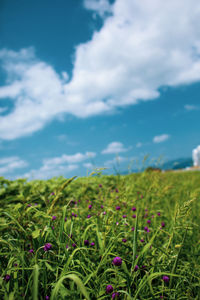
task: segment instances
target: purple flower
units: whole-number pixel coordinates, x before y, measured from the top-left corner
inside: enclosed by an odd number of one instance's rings
[[[144,241],[144,239],[142,239],[139,241],[143,243]]]
[[[32,205],[33,204],[28,204],[27,207],[31,207]]]
[[[147,224],[151,224],[151,220],[147,220]]]
[[[93,246],[96,244],[93,242],[92,241],[90,245]]]
[[[132,207],[132,211],[136,211],[136,207]]]
[[[106,211],[105,212],[104,210],[103,215],[106,215]]]
[[[74,247],[75,249],[76,245],[75,242],[74,244],[73,242],[72,247]]]
[[[89,241],[87,240],[85,240],[84,243],[85,246],[88,246],[89,245]]]
[[[154,215],[152,215],[151,218],[154,218]]]
[[[67,221],[67,217],[65,217],[64,221],[65,219],[65,223]]]
[[[90,213],[87,217],[87,218],[91,218],[91,217]]]
[[[102,188],[102,184],[99,184],[99,188]]]
[[[47,296],[46,295],[45,300],[49,300],[50,298],[51,297]]]
[[[106,287],[106,291],[107,293],[111,293],[113,290],[113,289],[112,285],[107,285]]]
[[[134,231],[135,229],[135,227],[132,227],[131,230]]]
[[[136,217],[135,213],[133,216],[132,214],[132,218],[136,218]]]
[[[56,229],[54,228],[56,227],[52,226],[52,230]]]
[[[159,212],[157,212],[157,215],[160,216],[162,214]]]
[[[102,204],[101,206],[102,210],[104,207]]]
[[[52,196],[56,194],[54,193],[53,191],[50,195]]]
[[[112,263],[116,266],[121,266],[122,262],[122,259],[120,257],[116,257],[114,258]]]
[[[68,247],[70,246],[66,245],[66,249],[70,248]]]
[[[163,221],[161,224],[161,227],[165,227],[165,223]]]
[[[126,218],[128,216],[124,215],[123,214],[123,218]]]
[[[114,292],[112,295],[112,299],[114,299],[119,296],[119,293],[118,292]]]
[[[116,206],[116,210],[120,210],[122,208],[120,206]]]
[[[52,216],[52,217],[53,222],[56,218],[56,216]]]
[[[46,243],[44,247],[44,251],[48,251],[52,248],[52,244],[50,243]]]
[[[10,280],[11,276],[7,274],[6,274],[3,279],[4,280],[7,282]]]
[[[165,283],[168,283],[169,281],[169,277],[167,276],[165,274],[162,278]]]
[[[35,250],[31,249],[30,248],[29,253],[34,253],[34,251]]]
[[[115,191],[117,193],[120,191],[116,188]]]
[[[122,242],[126,243],[127,241],[128,240],[124,238],[123,237]]]
[[[136,271],[140,268],[139,267],[137,264],[134,269],[134,271]]]
[[[91,203],[88,207],[90,210],[92,207]]]
[[[144,216],[145,219],[148,215],[148,213],[145,213]]]
[[[145,225],[144,229],[146,232],[150,232],[149,228],[146,226]]]
[[[17,267],[19,265],[16,263],[14,263],[14,266]]]
[[[119,225],[119,222],[116,222],[116,225]]]

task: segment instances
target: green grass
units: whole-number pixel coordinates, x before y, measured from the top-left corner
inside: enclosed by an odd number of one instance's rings
[[[0,299],[16,300],[21,299],[44,299],[48,295],[50,300],[69,299],[112,299],[112,293],[120,293],[115,299],[175,299],[200,299],[200,220],[199,216],[200,208],[200,172],[170,172],[162,173],[153,171],[123,176],[91,176],[80,178],[67,179],[60,177],[45,181],[40,180],[29,182],[22,180],[9,181],[1,176],[0,181]],[[121,257],[123,263],[119,266],[115,266],[112,262],[115,257]],[[112,285],[114,291],[108,294],[106,291],[106,285]],[[169,276],[169,282],[163,281],[163,276]],[[44,246],[48,243],[52,245],[45,251]],[[85,244],[85,240],[89,240],[89,245]],[[116,210],[116,206],[120,206],[120,210]],[[51,216],[57,216],[54,221]],[[92,208],[87,207],[91,204]],[[135,207],[136,211],[131,210]]]

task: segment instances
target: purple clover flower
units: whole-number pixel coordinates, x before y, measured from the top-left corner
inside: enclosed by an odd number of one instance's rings
[[[84,244],[85,246],[89,246],[89,241],[88,240],[84,240]]]
[[[162,222],[161,225],[162,228],[165,227],[165,222]]]
[[[115,191],[117,193],[120,191],[116,188]]]
[[[45,300],[49,300],[50,298],[51,297],[47,296],[46,295]]]
[[[145,225],[144,229],[146,232],[150,232],[149,228],[146,226]]]
[[[6,274],[3,279],[4,280],[7,282],[10,281],[11,276],[7,274]]]
[[[128,216],[124,215],[121,217],[125,218]]]
[[[96,244],[93,242],[92,241],[90,245],[93,246]]]
[[[92,207],[91,203],[88,207],[90,210]]]
[[[169,281],[169,277],[165,275],[162,277],[162,280],[166,283],[170,282]]]
[[[147,220],[147,224],[151,224],[151,220]]]
[[[114,258],[112,263],[116,266],[121,266],[122,262],[122,259],[120,257],[116,257]]]
[[[132,214],[132,218],[136,218],[136,217],[135,213],[133,216]]]
[[[104,207],[102,204],[101,206],[102,210]]]
[[[128,240],[124,238],[123,237],[122,242],[126,243],[127,241]]]
[[[131,230],[134,231],[135,229],[135,227],[132,227]]]
[[[136,207],[132,207],[132,211],[136,211]]]
[[[113,292],[113,288],[112,285],[107,285],[106,288],[106,293],[110,293]]]
[[[91,218],[91,217],[90,213],[87,217],[87,218]]]
[[[52,216],[52,219],[53,221],[56,220],[56,216]]]
[[[75,249],[76,245],[75,242],[74,244],[73,242],[72,247],[74,247]]]
[[[118,297],[119,295],[119,293],[118,292],[114,292],[112,295],[112,299],[114,299]]]
[[[157,212],[157,215],[160,216],[162,214],[159,212]]]
[[[52,248],[52,244],[50,243],[46,243],[44,247],[44,251],[48,251]]]
[[[140,242],[144,243],[144,239],[141,239]]]
[[[103,215],[106,215],[106,211],[105,212],[104,210]]]
[[[137,264],[134,269],[134,271],[136,271],[140,268],[139,267]]]
[[[29,253],[34,253],[34,251],[35,250],[31,249],[30,248]]]
[[[122,208],[120,206],[116,206],[116,210],[120,210]]]
[[[102,188],[102,184],[99,184],[99,188]]]

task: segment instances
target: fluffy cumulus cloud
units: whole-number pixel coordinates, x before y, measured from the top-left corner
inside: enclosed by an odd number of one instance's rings
[[[116,154],[121,152],[125,152],[129,150],[129,148],[125,148],[123,144],[120,142],[111,142],[102,152],[102,154]]]
[[[1,175],[5,175],[7,176],[11,174],[18,169],[24,168],[28,166],[28,163],[25,161],[16,156],[11,156],[13,157],[9,157],[1,158],[0,161],[0,173]]]
[[[193,83],[200,80],[200,28],[199,24],[200,14],[200,0],[170,0],[166,1],[160,0],[116,0],[111,6],[107,0],[86,0],[84,6],[97,12],[101,15],[108,11],[113,12],[103,20],[103,26],[99,31],[94,33],[90,41],[76,46],[72,76],[70,81],[65,69],[59,75],[52,66],[36,57],[33,47],[16,52],[6,49],[0,50],[0,58],[2,66],[7,74],[7,80],[4,86],[0,86],[0,98],[8,98],[13,99],[13,107],[10,113],[0,116],[0,138],[9,140],[30,134],[42,128],[50,121],[64,114],[69,114],[82,118],[113,111],[117,108],[135,104],[141,101],[147,101],[159,97],[159,88],[163,86],[174,86]]]
[[[73,171],[79,168],[79,163],[89,159],[90,158],[94,158],[97,154],[93,152],[86,152],[85,154],[81,153],[77,153],[72,155],[68,155],[64,154],[61,156],[52,158],[44,159],[41,168],[40,168],[36,170],[32,170],[28,172],[21,176],[19,177],[24,177],[32,180],[33,179],[47,179],[55,176],[66,175],[72,171]]]
[[[165,141],[169,139],[170,137],[170,135],[168,134],[163,134],[161,135],[156,136],[153,138],[153,142],[156,143],[160,143]]]
[[[194,166],[200,166],[200,145],[198,146],[194,149],[193,149],[192,153],[193,161]]]

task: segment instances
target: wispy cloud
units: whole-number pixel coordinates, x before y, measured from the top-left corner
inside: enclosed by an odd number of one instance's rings
[[[200,107],[199,106],[187,104],[187,105],[184,106],[185,110],[189,111],[200,110]]]
[[[116,154],[121,152],[125,152],[131,149],[129,148],[124,148],[124,145],[120,142],[112,142],[100,153],[105,154]]]
[[[163,0],[142,1],[132,0],[116,0],[112,6],[105,0],[96,1],[86,0],[85,6],[102,14],[111,9],[113,14],[104,19],[103,27],[92,35],[91,40],[76,47],[71,80],[64,69],[59,75],[51,65],[37,58],[33,48],[22,49],[18,52],[5,49],[0,50],[0,58],[2,66],[7,74],[6,84],[0,88],[0,98],[8,98],[13,99],[14,109],[6,115],[0,117],[0,139],[11,140],[23,136],[29,135],[41,129],[53,119],[59,118],[65,114],[83,118],[113,111],[117,108],[157,98],[160,94],[159,87],[164,86],[176,86],[182,84],[189,84],[200,80],[200,49],[199,34],[200,2],[196,0],[171,0],[163,2]],[[176,22],[176,30],[173,29]]]
[[[153,142],[156,143],[161,143],[169,139],[170,137],[170,135],[168,134],[164,134],[156,136],[153,138]]]
[[[79,168],[78,162],[79,163],[89,159],[90,158],[94,158],[97,154],[93,152],[86,152],[85,154],[81,153],[77,153],[72,155],[68,155],[64,154],[63,155],[59,157],[47,158],[43,160],[43,164],[42,165],[39,169],[31,170],[20,177],[24,177],[30,179],[47,179],[55,176],[59,176],[63,175],[64,176],[73,171]]]
[[[105,161],[104,165],[110,167],[114,165],[118,165],[119,164],[127,161],[129,159],[126,157],[118,156],[116,157],[111,160],[109,160]]]
[[[9,175],[11,172],[11,174],[17,169],[19,169],[24,168],[28,166],[28,163],[25,161],[16,156],[11,156],[13,157],[5,157],[1,159],[0,160],[0,176],[3,175]]]
[[[141,148],[143,144],[144,143],[139,142],[136,144],[136,148]]]
[[[112,6],[109,2],[109,0],[84,0],[84,5],[86,9],[94,11],[96,13],[102,17],[103,17],[108,14],[112,13]]]

